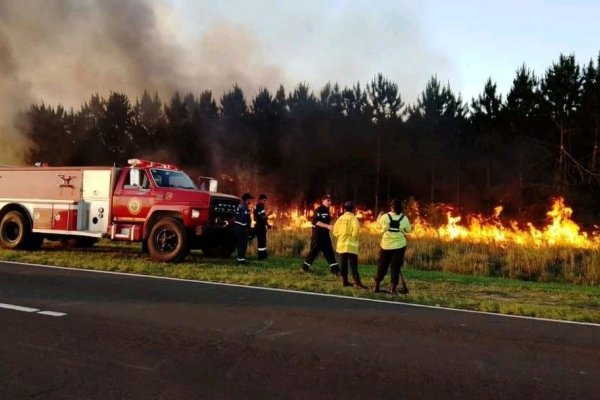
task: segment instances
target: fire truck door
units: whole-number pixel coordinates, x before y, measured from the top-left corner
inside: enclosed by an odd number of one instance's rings
[[[150,187],[150,183],[146,171],[133,168],[123,181],[122,186],[117,192],[113,200],[114,220],[118,223],[142,223],[146,218],[152,205],[154,198],[154,194]]]

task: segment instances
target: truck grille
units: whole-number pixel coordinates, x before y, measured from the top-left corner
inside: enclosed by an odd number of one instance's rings
[[[226,198],[212,197],[210,204],[210,214],[211,218],[216,217],[229,217],[235,215],[240,201],[236,199]]]

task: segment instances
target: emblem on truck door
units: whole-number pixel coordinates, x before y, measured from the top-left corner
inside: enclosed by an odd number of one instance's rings
[[[140,202],[138,198],[133,198],[129,201],[127,206],[129,211],[132,215],[136,215],[140,213],[142,207]]]

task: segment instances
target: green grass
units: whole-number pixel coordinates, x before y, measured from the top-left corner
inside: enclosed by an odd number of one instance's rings
[[[278,288],[363,297],[509,314],[541,317],[546,318],[600,323],[600,287],[559,282],[539,282],[519,280],[502,277],[480,275],[467,275],[441,270],[417,269],[410,261],[404,272],[411,292],[407,295],[392,296],[388,294],[374,294],[369,291],[342,287],[339,279],[327,272],[327,265],[320,257],[314,265],[311,274],[300,271],[301,257],[288,254],[275,256],[264,262],[253,262],[247,267],[237,267],[233,259],[207,259],[199,252],[194,251],[184,262],[177,264],[166,264],[152,261],[140,251],[141,246],[104,241],[93,248],[84,250],[64,249],[46,242],[42,250],[33,252],[0,250],[0,259],[24,262],[162,276]],[[359,265],[364,284],[371,285],[375,269],[372,263]],[[254,244],[249,250],[250,258],[256,253]],[[296,245],[296,251],[301,252],[304,247],[304,243]]]

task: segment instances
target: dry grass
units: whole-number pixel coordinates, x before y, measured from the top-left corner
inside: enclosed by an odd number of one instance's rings
[[[406,257],[407,263],[419,269],[444,271],[470,275],[499,277],[544,282],[564,282],[587,285],[598,285],[600,281],[600,249],[585,249],[558,247],[532,248],[513,245],[501,247],[485,244],[476,244],[458,241],[448,242],[431,239],[409,239]],[[269,250],[272,254],[282,257],[293,257],[300,258],[309,251],[310,231],[271,231],[269,235]],[[360,264],[375,264],[379,247],[379,239],[378,235],[362,234],[360,243],[359,260]]]

